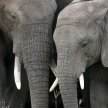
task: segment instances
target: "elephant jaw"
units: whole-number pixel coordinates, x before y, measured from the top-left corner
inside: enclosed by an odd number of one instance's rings
[[[21,88],[21,64],[18,57],[16,55],[15,57],[14,70],[14,77],[16,86],[19,91]]]
[[[49,92],[52,92],[58,84],[58,79],[56,73],[56,65],[53,59],[52,58],[50,65],[50,67],[56,78],[54,82],[50,88]],[[80,86],[83,91],[84,88],[84,77],[83,72],[79,77]]]

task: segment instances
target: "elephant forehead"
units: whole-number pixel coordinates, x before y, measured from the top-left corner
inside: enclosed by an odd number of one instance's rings
[[[85,1],[84,3],[82,2],[78,3],[72,4],[69,5],[61,11],[58,17],[58,19],[68,18],[78,16],[78,15],[81,16],[79,15],[84,14],[85,10],[86,8],[87,10],[87,4]]]
[[[106,13],[107,9],[108,11],[108,6],[106,4],[104,0],[97,0],[95,1],[86,1],[73,4],[71,4],[65,8],[61,11],[58,17],[58,26],[59,26],[64,23],[65,24],[70,24],[79,26],[84,25],[86,25],[92,22],[93,22],[94,18],[95,20],[101,18],[99,17],[103,17],[99,15],[96,14],[100,12],[102,13]]]
[[[92,0],[88,1],[80,2],[76,3],[72,4],[72,3],[61,11],[58,18],[69,17],[73,17],[78,15],[78,14],[82,15],[80,14],[88,13],[89,14],[101,11],[103,9],[104,9],[108,7],[107,3],[108,1],[106,0]]]
[[[16,0],[12,1],[14,0],[8,0],[10,1],[5,1],[4,4],[5,6],[4,11],[11,13],[9,12],[11,12],[15,14],[15,16],[19,17],[20,20],[26,19],[31,20],[35,20],[36,18],[40,19],[48,17],[53,17],[53,14],[52,14],[55,9],[52,9],[56,7],[52,7],[51,10],[47,8],[51,8],[47,6],[46,1],[43,2],[38,0]],[[49,3],[52,5],[51,3],[53,2]]]
[[[1,3],[0,5],[4,6],[4,7],[3,11],[10,14],[15,14],[15,16],[23,16],[22,13],[23,12],[18,11],[19,7],[23,5],[24,4],[23,1],[19,0],[18,1],[14,0],[15,1],[11,0],[3,0],[3,4]],[[21,19],[23,19],[22,17]]]
[[[84,28],[82,27],[79,28],[74,26],[65,25],[57,28],[56,29],[54,33],[54,40],[58,41],[62,40],[70,42],[74,41],[78,41],[81,40],[81,41],[85,39],[86,37],[86,33]]]
[[[77,12],[75,12],[75,13],[70,10],[68,10],[72,12],[71,13],[63,11],[61,11],[63,12],[59,14],[57,22],[57,26],[60,26],[65,24],[66,25],[78,26],[78,27],[82,26],[86,26],[87,24],[91,23],[91,18],[88,16],[87,12],[83,11],[82,13],[80,10]]]

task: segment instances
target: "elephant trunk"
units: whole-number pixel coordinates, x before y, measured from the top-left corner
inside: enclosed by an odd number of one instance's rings
[[[78,108],[78,106],[77,102],[78,104],[77,99],[77,81],[73,78],[72,77],[72,76],[69,70],[65,69],[66,67],[66,63],[65,64],[63,63],[59,63],[58,66],[59,64],[58,68],[61,67],[62,67],[62,69],[57,69],[57,71],[59,82],[60,89],[63,101],[64,107],[65,108],[73,108],[71,107],[75,108]],[[68,69],[70,67],[68,66],[67,66]],[[63,69],[63,65],[65,68]]]
[[[45,22],[41,22],[41,23],[33,25],[32,26],[33,28],[28,27],[25,32],[26,38],[26,42],[23,43],[25,44],[22,51],[23,55],[23,60],[24,66],[27,72],[29,83],[31,99],[32,108],[48,108],[48,94],[49,76],[49,67],[51,51],[52,44],[51,46],[52,41],[51,32],[51,24],[49,24]],[[31,32],[30,32],[31,30],[30,29],[34,30]]]
[[[68,49],[65,45],[64,49],[62,45],[62,48],[58,47],[57,48],[58,55],[57,68],[57,75],[60,89],[62,98],[63,100],[64,108],[78,108],[77,92],[77,83],[78,79],[82,72],[83,72],[85,71],[80,68],[84,66],[82,66],[78,63],[80,63],[80,60],[77,61],[78,57],[77,56],[74,52],[74,50],[72,51],[68,46]]]
[[[72,73],[70,73],[68,69],[69,69],[69,66],[66,67],[66,63],[58,63],[58,67],[59,69],[57,69],[57,74],[59,81],[59,85],[61,93],[64,106],[64,108],[73,108],[71,107],[75,108],[78,108],[77,93],[77,83],[76,79],[72,78]],[[59,68],[60,67],[62,67],[62,69]],[[64,67],[66,68],[63,68]]]
[[[48,63],[46,62],[39,62],[38,60],[38,63],[32,63],[33,66],[31,66],[31,69],[27,68],[28,66],[26,68],[28,73],[28,77],[30,90],[31,100],[32,108],[48,108],[48,90],[49,78]]]

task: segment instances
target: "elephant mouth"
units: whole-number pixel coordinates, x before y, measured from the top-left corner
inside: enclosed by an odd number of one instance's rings
[[[14,71],[14,77],[16,86],[19,91],[21,88],[21,64],[18,57],[16,56],[15,57]],[[52,92],[58,84],[59,82],[58,83],[58,78],[56,73],[57,71],[57,67],[53,59],[52,59],[49,65],[56,78],[54,82],[50,88],[49,92]],[[79,77],[80,86],[83,91],[84,88],[84,76],[82,72],[81,75]]]
[[[79,78],[80,86],[83,91],[84,88],[84,77],[83,73],[82,73]],[[50,88],[50,90],[48,91],[52,92],[58,84],[58,79],[57,76],[54,82]]]
[[[52,58],[50,65],[50,67],[56,78],[51,87],[50,88],[49,92],[52,92],[58,84],[59,84],[58,79],[56,72],[57,72],[57,67],[53,59]],[[82,72],[79,77],[80,86],[83,91],[84,88],[84,76]]]
[[[14,70],[14,78],[17,89],[20,90],[21,88],[21,64],[19,59],[16,55],[15,57]],[[58,79],[56,73],[56,65],[53,59],[53,57],[49,65],[56,78],[56,79],[53,84],[51,88],[50,87],[50,92],[54,90],[54,89],[57,85],[58,83]]]

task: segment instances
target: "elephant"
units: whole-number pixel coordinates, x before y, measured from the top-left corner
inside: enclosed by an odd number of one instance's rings
[[[43,2],[44,1],[38,0],[39,1],[31,0],[33,1],[25,0],[13,0],[15,1],[9,0],[2,0],[0,4],[0,29],[3,34],[4,37],[6,37],[13,42],[13,53],[15,54],[15,63],[19,65],[13,70],[17,73],[15,73],[15,77],[16,87],[19,89],[21,89],[23,85],[20,81],[20,77],[23,76],[16,76],[21,74],[15,71],[17,67],[19,69],[16,71],[20,70],[20,62],[22,66],[23,64],[27,74],[30,90],[31,102],[32,108],[47,108],[48,106],[48,101],[49,95],[48,97],[49,71],[49,65],[51,57],[52,51],[52,24],[53,26],[53,30],[54,30],[56,22],[56,17],[57,19],[58,14],[65,6],[69,4],[72,0],[56,0],[57,4],[57,6],[54,0],[47,0]],[[56,7],[57,8],[57,12],[56,9]],[[16,63],[17,60],[18,63]],[[54,22],[53,20],[54,17]],[[56,10],[56,14],[55,13]]]
[[[56,79],[53,86],[54,88],[59,82],[59,85],[63,102],[64,106],[64,108],[78,108],[77,99],[77,85],[78,79],[80,80],[80,84],[82,89],[84,89],[84,78],[83,74],[86,70],[87,68],[90,73],[90,100],[91,108],[104,108],[108,107],[108,102],[107,104],[108,96],[107,97],[108,93],[107,94],[108,88],[108,72],[107,74],[108,68],[108,47],[107,49],[108,41],[108,4],[107,6],[108,0],[92,0],[90,1],[83,1],[75,2],[70,4],[60,12],[58,16],[56,28],[54,32],[53,38],[56,46],[57,52],[57,60],[56,75]]]
[[[72,2],[73,3],[78,2],[78,0],[56,0],[57,5],[57,9],[55,13],[53,24],[53,30],[52,28],[53,32],[54,32],[56,25],[58,15],[62,9],[63,9]],[[79,101],[82,97],[83,99],[82,104],[83,108],[85,106],[87,107],[85,108],[89,108],[87,106],[89,106],[89,88],[88,90],[89,86],[88,87],[89,83],[88,82],[90,81],[87,80],[87,90],[81,91],[80,87],[79,86],[79,81],[78,84],[78,89],[77,87],[78,95],[78,99]],[[57,64],[57,54],[55,46],[55,44],[53,41],[53,55],[52,56],[56,64]],[[54,107],[54,102],[51,100],[54,100],[54,96],[53,95],[55,94],[51,93],[50,94],[50,101],[49,99],[51,108],[52,108],[53,105]],[[50,72],[50,78],[49,76],[50,80],[49,84],[50,83],[49,87],[50,86],[51,86],[54,80],[54,75],[53,77],[52,72]],[[61,96],[59,96],[57,100],[58,100],[58,107],[62,108],[63,104],[62,106]],[[85,79],[87,77],[88,79],[88,75],[85,75]],[[79,0],[82,1],[88,1],[86,0]],[[58,87],[55,89],[60,89]]]
[[[0,4],[0,29],[5,37],[9,38],[13,43],[13,52],[16,56],[14,58],[19,59],[19,63],[23,64],[26,71],[27,71],[28,81],[29,79],[30,93],[31,97],[32,107],[44,107],[46,108],[48,105],[48,88],[49,72],[48,74],[49,68],[49,64],[51,56],[52,48],[52,36],[51,38],[52,25],[52,23],[54,28],[56,21],[56,19],[58,14],[65,6],[69,4],[72,0],[56,0],[58,7],[57,12],[56,10],[56,4],[54,0],[44,1],[44,2],[40,0],[38,1],[32,0],[30,3],[29,0],[15,0],[14,2],[11,0],[5,1],[7,0],[2,0]],[[16,79],[17,84],[17,88],[20,89],[21,85],[19,80],[17,81]],[[55,21],[53,23],[53,16],[54,18],[55,17]],[[56,11],[56,12],[55,16],[54,15],[55,11]]]
[[[51,57],[52,49],[52,25],[54,14],[57,8],[55,0],[44,0],[46,1],[40,0],[13,0],[1,0],[0,5],[0,28],[4,36],[6,37],[13,42],[13,52],[15,55],[15,65],[16,63],[14,71],[15,73],[15,78],[16,86],[19,90],[20,89],[22,84],[20,80],[21,75],[20,77],[21,64],[23,64],[25,69],[27,73],[30,91],[31,101],[32,108],[48,108],[48,101],[49,95],[48,97],[49,71],[49,65]]]
[[[14,62],[15,56],[12,51],[12,41],[10,41],[6,36],[5,38],[0,30],[0,108],[25,108],[26,102],[27,104],[27,99],[29,96],[29,88],[27,76],[26,72],[23,65],[22,64],[21,72],[22,70],[22,75],[21,79],[22,83],[22,87],[20,91],[16,88],[14,80]]]

